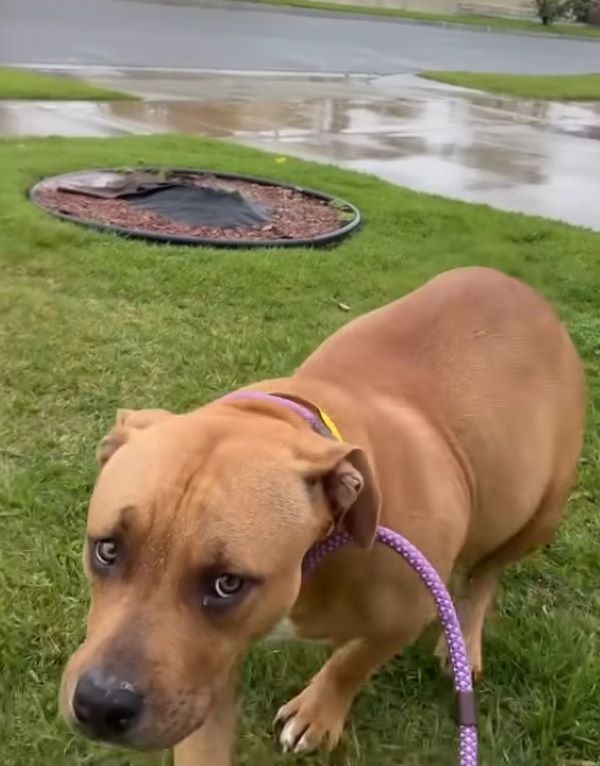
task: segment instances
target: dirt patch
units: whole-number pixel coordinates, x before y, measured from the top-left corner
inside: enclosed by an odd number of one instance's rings
[[[174,173],[168,176],[170,182],[236,191],[249,201],[259,204],[269,211],[269,221],[263,224],[233,228],[224,228],[204,225],[200,226],[189,225],[140,208],[131,204],[127,198],[107,199],[78,192],[64,191],[56,188],[56,183],[39,184],[33,196],[36,201],[48,210],[68,215],[81,221],[115,226],[137,232],[148,232],[156,234],[219,240],[300,240],[313,238],[336,231],[346,224],[352,216],[348,211],[333,203],[297,189],[263,184],[241,179],[227,179],[216,176],[186,173],[179,175]]]

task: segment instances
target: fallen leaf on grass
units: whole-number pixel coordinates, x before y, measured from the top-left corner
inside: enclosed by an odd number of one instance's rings
[[[347,304],[339,301],[335,301],[339,309],[343,311],[348,312],[351,310],[351,307]]]

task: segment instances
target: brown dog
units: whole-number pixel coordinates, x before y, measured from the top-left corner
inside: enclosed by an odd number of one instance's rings
[[[475,673],[482,672],[481,642],[485,616],[504,568],[554,537],[573,482],[584,429],[584,389],[582,365],[565,329],[546,301],[526,285],[490,269],[474,268],[447,272],[400,301],[348,324],[320,347],[290,378],[258,384],[251,389],[278,393],[325,410],[341,430],[344,442],[327,439],[282,403],[249,399],[218,401],[184,416],[162,411],[123,412],[98,452],[103,465],[90,506],[85,561],[93,595],[86,641],[67,664],[61,697],[66,717],[89,736],[144,749],[175,747],[175,766],[225,766],[230,763],[235,719],[235,690],[238,667],[250,643],[284,626],[297,637],[326,639],[335,647],[332,656],[303,692],[280,710],[282,747],[299,752],[338,742],[351,702],[376,669],[416,639],[435,615],[431,598],[412,570],[394,553],[372,543],[378,522],[398,530],[420,548],[446,580],[462,573],[465,587],[455,595]],[[307,550],[335,526],[350,530],[358,543],[326,558],[309,582],[301,583],[301,563]]]

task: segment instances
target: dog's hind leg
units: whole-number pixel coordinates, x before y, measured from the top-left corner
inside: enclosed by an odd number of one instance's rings
[[[537,548],[553,541],[556,530],[564,514],[571,484],[557,491],[553,489],[547,493],[535,514],[523,528],[499,548],[487,556],[472,569],[462,591],[456,600],[456,607],[467,645],[473,674],[476,678],[481,676],[483,671],[482,642],[485,620],[494,600],[499,582],[506,567],[518,561]],[[435,651],[436,655],[447,669],[448,655],[444,637],[442,634]]]

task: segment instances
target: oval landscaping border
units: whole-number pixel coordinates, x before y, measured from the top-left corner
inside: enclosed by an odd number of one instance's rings
[[[53,210],[40,202],[36,197],[37,189],[52,179],[67,178],[91,171],[89,169],[76,171],[45,178],[39,181],[30,188],[28,195],[29,200],[39,208],[57,218],[101,232],[117,234],[129,239],[135,239],[174,245],[200,246],[224,249],[246,249],[320,247],[337,244],[360,228],[363,222],[359,209],[351,203],[341,198],[314,189],[255,176],[190,168],[152,167],[143,166],[134,168],[139,171],[156,172],[187,173],[210,176],[227,180],[240,180],[262,185],[285,188],[324,200],[352,213],[354,218],[336,230],[307,239],[267,239],[263,240],[251,239],[218,239],[164,234],[143,230],[132,230],[122,227],[78,218],[72,215]],[[98,172],[115,172],[115,168],[100,168]]]

